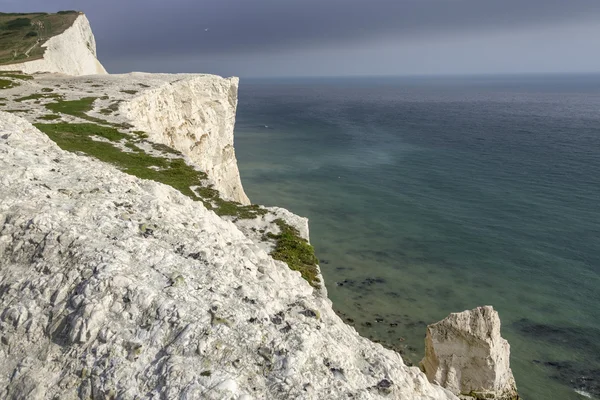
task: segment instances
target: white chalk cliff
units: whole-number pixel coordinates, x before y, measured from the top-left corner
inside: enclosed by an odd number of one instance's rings
[[[144,398],[221,399],[256,399],[279,398],[326,399],[350,398],[457,399],[450,392],[430,383],[418,368],[404,366],[400,355],[359,336],[333,312],[330,301],[314,294],[307,282],[281,262],[276,261],[232,224],[169,186],[136,178],[92,158],[63,151],[23,118],[0,111],[0,397],[8,399]]]
[[[148,132],[152,141],[164,144],[179,150],[209,175],[215,186],[224,198],[244,204],[251,204],[244,192],[240,178],[234,148],[234,130],[239,78],[223,78],[212,75],[178,75],[179,79],[173,80],[158,87],[146,90],[126,103],[121,108],[133,123],[137,129]],[[146,74],[136,74],[141,77]]]
[[[42,46],[45,50],[43,58],[25,62],[7,65],[0,65],[0,71],[7,71],[16,70],[31,74],[40,72],[59,73],[70,75],[81,75],[104,74],[108,73],[97,59],[95,38],[92,32],[91,27],[87,18],[84,14],[80,14],[76,19],[71,27],[67,28],[63,33],[52,37],[45,42]]]

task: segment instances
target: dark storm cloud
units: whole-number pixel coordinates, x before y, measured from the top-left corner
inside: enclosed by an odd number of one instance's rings
[[[5,11],[34,10],[82,9],[91,20],[102,55],[109,58],[133,55],[156,55],[249,53],[315,47],[366,41],[379,37],[396,37],[400,40],[447,35],[464,32],[485,32],[556,24],[600,18],[600,1],[596,0],[205,0],[201,1],[183,0],[119,0],[88,1],[60,0],[0,0],[0,4]]]

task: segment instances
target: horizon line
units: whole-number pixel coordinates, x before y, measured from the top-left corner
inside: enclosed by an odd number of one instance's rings
[[[577,71],[571,72],[521,72],[475,73],[417,74],[363,74],[341,75],[292,75],[270,76],[244,75],[232,75],[237,76],[241,79],[315,79],[346,78],[448,78],[501,77],[534,76],[552,76],[595,75],[600,75],[600,71],[591,71],[587,72]]]

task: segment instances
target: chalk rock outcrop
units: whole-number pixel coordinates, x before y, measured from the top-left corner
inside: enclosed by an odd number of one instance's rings
[[[153,181],[141,180],[91,158],[63,151],[24,119],[0,111],[0,399],[148,398],[183,399],[254,399],[295,398],[303,399],[384,398],[457,400],[449,391],[430,383],[418,368],[404,366],[401,356],[359,336],[334,313],[329,300],[315,295],[307,282],[281,262],[274,260],[232,224],[172,188]]]
[[[59,73],[70,75],[83,75],[106,74],[107,72],[98,60],[96,54],[96,43],[88,19],[84,14],[80,14],[76,19],[71,27],[67,28],[63,33],[50,38],[41,46],[46,48],[43,58],[31,61],[7,65],[0,66],[0,71],[7,71],[16,70],[31,74],[40,72]]]
[[[497,312],[490,305],[452,314],[443,320],[427,327],[425,356],[420,365],[431,382],[438,384],[465,398],[508,400],[518,400],[515,381],[510,366],[510,347],[507,341],[500,336],[500,320]]]
[[[191,159],[198,166],[207,173],[223,197],[247,205],[250,201],[244,192],[240,178],[233,143],[233,136],[237,104],[238,78],[223,78],[212,75],[181,75],[180,79],[154,89],[144,91],[121,107],[137,129],[148,132],[150,140],[167,145],[180,151]]]

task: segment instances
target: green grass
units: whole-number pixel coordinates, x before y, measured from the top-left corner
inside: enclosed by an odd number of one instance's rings
[[[39,118],[43,120],[53,120],[60,119],[61,117],[60,115],[56,114],[47,114],[40,117]]]
[[[30,80],[34,79],[32,75],[24,74],[19,71],[0,71],[0,77],[10,78],[14,79],[23,80]]]
[[[96,97],[86,97],[81,99],[68,101],[63,100],[53,103],[47,104],[46,108],[56,113],[62,113],[86,119],[91,118],[84,113],[92,110],[94,101],[96,100]]]
[[[146,132],[142,131],[133,131],[132,134],[135,134],[138,138],[143,139],[147,139],[149,136]]]
[[[152,143],[152,148],[155,150],[165,153],[180,156],[182,156],[182,153],[166,145],[159,143]]]
[[[46,104],[46,108],[55,113],[61,113],[71,115],[94,123],[108,125],[118,128],[127,129],[133,126],[127,123],[114,124],[100,118],[92,117],[85,113],[92,110],[94,101],[98,98],[94,97],[86,97],[76,100],[72,100],[68,101],[64,100],[58,100],[57,102]]]
[[[14,101],[21,102],[28,100],[36,100],[44,98],[52,98],[59,99],[63,97],[58,94],[52,93],[53,94],[35,93],[30,95],[18,98],[15,98]]]
[[[254,218],[258,215],[265,214],[266,210],[260,208],[256,205],[244,206],[238,203],[221,199],[217,191],[202,184],[208,178],[205,173],[197,170],[185,163],[183,158],[168,159],[170,158],[149,155],[134,145],[135,137],[119,132],[117,128],[98,125],[93,123],[71,124],[66,123],[48,124],[34,124],[39,129],[46,134],[63,149],[68,151],[85,153],[102,161],[110,163],[118,167],[125,172],[143,179],[149,179],[166,184],[178,190],[185,195],[197,201],[202,201],[208,208],[213,210],[219,215],[226,215],[238,218]],[[113,142],[124,141],[124,145],[134,152],[124,152],[113,144],[93,140],[92,136],[99,136]],[[195,191],[190,188],[195,186],[201,187]],[[149,167],[159,167],[159,172]]]
[[[9,89],[15,87],[20,85],[16,82],[11,81],[13,80],[1,79],[0,79],[0,89]]]
[[[319,277],[318,260],[314,253],[314,248],[304,239],[300,235],[297,229],[291,226],[281,219],[274,220],[280,229],[280,234],[275,234],[269,233],[265,237],[276,240],[276,244],[275,249],[270,253],[274,259],[286,262],[290,269],[300,272],[303,278],[313,287],[319,288],[321,283]]]

